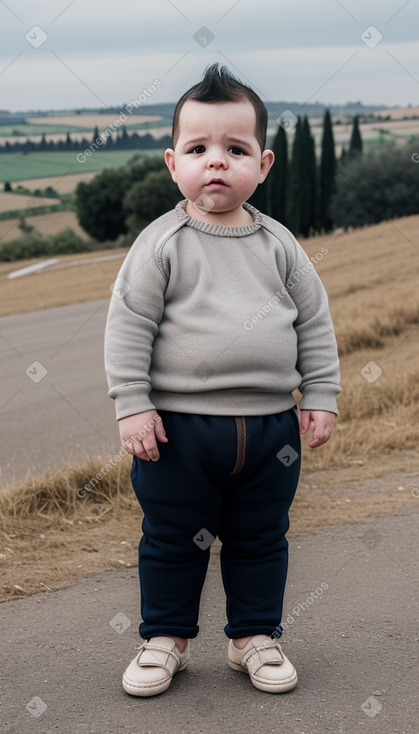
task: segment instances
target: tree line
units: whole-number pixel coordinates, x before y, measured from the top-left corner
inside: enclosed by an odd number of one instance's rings
[[[271,144],[277,158],[264,184],[259,186],[249,201],[262,211],[286,225],[296,236],[331,231],[337,227],[358,227],[419,213],[419,137],[413,137],[405,144],[385,143],[372,150],[363,150],[358,121],[354,122],[349,148],[336,157],[330,113],[325,112],[321,149],[317,159],[308,119],[299,117],[292,144],[288,145],[286,129],[279,127]],[[150,151],[149,156],[138,152],[125,166],[104,170],[88,183],[81,182],[76,189],[75,206],[80,224],[91,238],[88,242],[78,237],[72,230],[46,237],[21,225],[23,236],[18,240],[0,246],[0,261],[114,247],[128,247],[143,228],[156,218],[173,208],[181,198],[178,188],[173,182],[161,155]],[[41,192],[43,196],[56,194],[46,190]]]
[[[285,128],[279,127],[272,144],[275,155],[275,162],[264,184],[258,188],[249,201],[257,208],[284,224],[296,235],[306,237],[319,233],[328,233],[339,227],[359,227],[419,213],[419,138],[413,136],[402,145],[396,145],[395,141],[387,142],[365,152],[359,126],[359,116],[354,117],[348,149],[344,148],[337,159],[330,111],[326,110],[324,115],[320,155],[316,157],[314,141],[307,116],[299,119],[290,151]]]
[[[275,162],[265,183],[260,185],[249,201],[260,210],[282,222],[296,233],[306,235],[318,230],[330,231],[333,225],[330,213],[330,199],[334,189],[336,162],[330,113],[325,114],[322,152],[320,188],[317,181],[315,148],[307,117],[298,121],[295,131],[291,161],[288,161],[287,135],[284,127],[280,125],[273,143]],[[161,158],[148,157],[135,159],[129,164],[118,169],[106,170],[97,175],[90,183],[79,183],[76,192],[76,208],[80,224],[89,235],[101,241],[116,239],[120,234],[139,231],[154,219],[172,208],[179,200],[179,192]],[[362,151],[362,142],[359,132],[358,117],[354,121],[348,155],[349,159]]]
[[[316,156],[314,140],[307,117],[298,118],[290,151],[285,126],[279,126],[271,146],[275,154],[275,161],[265,182],[259,186],[249,200],[256,208],[285,225],[297,236],[307,237],[317,233],[327,233],[338,227],[355,227],[412,214],[419,213],[419,162],[419,140],[412,139],[409,143],[397,147],[392,143],[383,144],[374,151],[364,152],[358,117],[354,118],[348,150],[343,149],[338,160],[336,154],[330,113],[327,109],[324,116],[320,157]],[[104,170],[88,183],[81,182],[76,189],[76,209],[80,224],[90,236],[99,241],[115,240],[121,235],[135,236],[154,219],[173,208],[180,199],[179,190],[173,182],[161,156],[137,156],[127,165],[118,169]]]
[[[332,200],[336,190],[336,179],[339,162],[336,155],[331,116],[328,109],[324,113],[320,160],[317,159],[314,139],[311,133],[308,117],[299,117],[294,130],[294,138],[290,152],[289,147],[286,125],[279,125],[271,147],[275,155],[275,162],[265,182],[257,188],[249,202],[262,211],[288,227],[294,234],[306,237],[319,232],[329,233],[334,227],[332,212]],[[354,116],[348,151],[343,148],[340,160],[341,164],[362,155],[363,145],[359,127],[359,116]]]
[[[80,140],[73,140],[68,132],[66,138],[56,141],[51,138],[47,140],[47,135],[43,133],[40,141],[36,142],[28,139],[11,143],[7,140],[4,145],[0,145],[0,153],[10,153],[21,152],[25,154],[32,152],[83,151],[91,146],[95,146],[95,151],[141,150],[151,150],[159,148],[166,148],[171,146],[171,138],[168,134],[158,139],[149,133],[140,136],[136,131],[128,135],[126,126],[122,125],[120,131],[114,135],[107,135],[100,146],[96,142],[100,137],[99,128],[95,127],[91,140],[84,137]]]

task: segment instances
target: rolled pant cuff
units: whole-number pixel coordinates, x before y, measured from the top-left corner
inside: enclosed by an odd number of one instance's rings
[[[231,639],[237,639],[247,637],[252,637],[261,634],[265,634],[277,639],[283,634],[283,628],[279,625],[273,626],[265,625],[243,627],[233,627],[227,624],[224,629],[226,636]]]
[[[150,625],[143,622],[139,625],[139,634],[144,639],[150,639],[151,637],[162,636],[173,636],[185,639],[193,639],[198,635],[199,629],[198,625],[189,627],[185,627],[173,625]]]

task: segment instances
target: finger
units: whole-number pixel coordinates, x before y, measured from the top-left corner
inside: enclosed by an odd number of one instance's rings
[[[127,452],[128,453],[132,455],[134,454],[134,449],[133,445],[131,441],[124,441],[123,439],[122,444],[124,448]]]
[[[162,442],[168,442],[168,439],[164,427],[163,423],[160,417],[156,416],[161,420],[156,421],[155,428],[155,434],[157,439]]]
[[[309,411],[301,411],[300,428],[300,434],[303,435],[309,430],[311,421],[311,416]]]
[[[121,436],[121,444],[123,448],[127,453],[132,455],[134,454],[134,450],[133,443],[128,438],[126,439]]]
[[[308,444],[309,447],[312,448],[318,447],[325,444],[330,438],[331,430],[328,426],[323,424],[317,427],[315,427],[311,441]]]
[[[157,436],[157,427],[161,433],[161,440],[165,441],[169,440],[165,436],[165,432],[164,427],[160,429],[160,425],[162,425],[161,417],[156,413],[153,414],[147,423],[143,423],[136,433],[129,436],[130,439],[134,441],[134,446],[136,443],[139,444],[148,445],[147,437],[151,435],[154,439],[154,432]]]
[[[144,439],[142,443],[145,451],[148,457],[153,461],[157,461],[160,457],[159,451],[157,446],[156,437],[154,431],[150,431],[149,435]]]
[[[127,453],[131,455],[136,456],[141,459],[149,461],[149,458],[143,446],[141,441],[134,442],[133,440],[123,441],[123,446]]]

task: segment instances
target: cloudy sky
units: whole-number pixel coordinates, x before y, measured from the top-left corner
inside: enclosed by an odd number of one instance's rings
[[[216,61],[224,63],[240,78],[253,86],[265,101],[317,101],[328,104],[359,100],[365,103],[395,105],[419,104],[419,9],[417,0],[254,0],[216,0],[200,3],[195,0],[119,0],[115,2],[99,0],[0,0],[0,108],[14,111],[102,107],[122,104],[138,97],[144,89],[151,89],[150,102],[173,102],[190,86],[199,80],[205,67]],[[159,80],[160,86],[153,92],[153,80]]]

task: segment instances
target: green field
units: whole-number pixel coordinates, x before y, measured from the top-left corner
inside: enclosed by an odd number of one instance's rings
[[[163,158],[163,149],[154,149],[156,150],[138,151],[132,150],[108,152],[98,151],[81,163],[77,161],[78,152],[35,152],[27,154],[20,153],[0,154],[0,182],[15,182],[53,176],[65,176],[71,174],[79,174],[100,171],[106,168],[114,168],[124,165],[136,155],[151,155]]]

